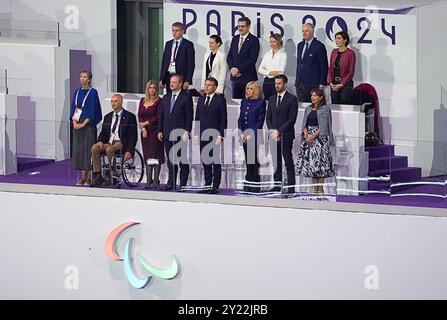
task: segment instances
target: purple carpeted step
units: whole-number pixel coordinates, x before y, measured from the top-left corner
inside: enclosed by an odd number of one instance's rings
[[[405,168],[402,168],[373,171],[369,172],[369,175],[373,177],[387,176],[390,175],[392,184],[393,183],[402,182],[417,181],[421,179],[421,168],[413,167],[409,167]]]
[[[411,184],[407,184],[399,186],[395,186],[391,187],[391,194],[415,194],[424,195],[422,194],[445,196],[446,194],[446,186],[443,184],[420,184],[424,181],[418,181]]]
[[[408,158],[405,156],[390,156],[392,157],[374,158],[369,160],[369,171],[374,171],[385,170],[391,168],[391,169],[404,168],[408,166]]]
[[[38,167],[50,164],[55,162],[55,160],[47,159],[30,158],[26,158],[18,157],[17,160],[17,167],[19,172],[22,171],[29,170]]]
[[[390,183],[388,182],[370,181],[368,183],[368,190],[375,191],[389,191],[390,189]]]
[[[366,149],[364,150],[369,152],[369,159],[375,158],[379,158],[388,157],[394,156],[394,145],[380,145],[378,146],[364,148]]]

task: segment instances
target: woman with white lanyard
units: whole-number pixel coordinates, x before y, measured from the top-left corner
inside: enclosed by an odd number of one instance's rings
[[[97,91],[91,87],[92,75],[90,71],[82,71],[80,74],[81,87],[75,93],[71,105],[70,119],[73,125],[73,138],[72,161],[74,168],[82,172],[80,177],[76,185],[90,185],[91,179],[90,175],[91,165],[91,146],[96,143],[97,135],[97,125],[102,119],[101,107]]]

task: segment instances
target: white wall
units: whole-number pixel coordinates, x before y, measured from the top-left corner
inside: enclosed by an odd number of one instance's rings
[[[24,0],[7,0],[0,13],[0,18],[16,20],[59,21],[60,25],[60,31],[61,47],[55,50],[55,75],[53,95],[54,99],[50,106],[53,115],[44,120],[55,121],[68,121],[69,109],[69,53],[69,49],[86,50],[92,55],[92,70],[94,77],[94,85],[98,90],[101,97],[105,97],[108,88],[107,81],[107,76],[115,73],[116,65],[115,51],[116,9],[116,0],[97,0],[93,1],[83,0],[48,0],[44,1]],[[63,146],[67,142],[56,139],[54,157],[60,159],[66,156],[67,148]],[[64,128],[57,128],[52,132],[57,138]],[[9,93],[14,94],[13,90]]]
[[[441,218],[371,214],[355,214],[326,211],[175,202],[26,194],[0,193],[0,203],[9,203],[8,209],[0,213],[0,244],[2,248],[2,262],[0,266],[0,299],[274,299],[447,299],[447,249],[447,219]],[[104,252],[105,239],[116,226],[129,221],[140,221],[141,225],[127,233],[119,246],[131,235],[136,237],[135,253],[141,253],[148,261],[160,267],[166,267],[172,253],[178,256],[181,266],[181,277],[172,281],[155,280],[151,286],[141,290],[131,288],[124,276],[122,262],[110,262]],[[77,266],[79,273],[79,290],[66,290],[66,266]],[[366,266],[378,266],[378,290],[366,290]]]
[[[418,39],[418,119],[418,143],[416,163],[424,168],[424,174],[430,174],[439,175],[447,172],[447,70],[447,42],[445,34],[447,15],[447,1],[441,3],[436,5],[424,6],[417,9],[418,29],[417,33]],[[441,93],[441,86],[445,91]]]

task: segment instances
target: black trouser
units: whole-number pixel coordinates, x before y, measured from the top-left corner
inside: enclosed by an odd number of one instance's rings
[[[168,93],[172,92],[171,91],[170,86],[170,82],[171,74],[168,72],[166,72],[164,79],[166,91]]]
[[[247,83],[251,81],[239,80],[233,80],[232,83],[232,93],[233,99],[244,99],[245,97],[245,92]]]
[[[310,93],[313,89],[318,88],[319,88],[319,85],[315,86],[305,86],[301,84],[300,85],[296,87],[296,91],[297,97],[299,102],[311,102],[311,97]]]
[[[243,143],[243,146],[247,171],[246,172],[245,180],[252,183],[254,182],[256,183],[260,182],[260,175],[259,173],[260,165],[258,157],[258,147],[256,141],[252,140],[247,143]],[[254,191],[259,191],[259,184],[254,184],[256,185],[248,184],[249,188]]]
[[[269,99],[272,95],[276,95],[276,92],[274,78],[270,78],[266,77],[264,80],[263,86],[264,98],[265,100],[269,100]]]
[[[331,96],[332,104],[352,104],[353,92],[353,88],[354,84],[352,80],[341,89],[341,90],[337,91],[333,91],[331,92]]]
[[[274,178],[274,182],[282,182],[282,159],[284,159],[286,169],[287,177],[287,185],[292,186],[296,184],[295,175],[295,171],[292,154],[293,141],[293,137],[284,137],[281,141],[277,142],[273,141],[271,142],[276,144],[276,156],[272,155],[273,164],[275,169]]]
[[[169,141],[167,136],[164,141],[164,146],[167,156],[167,165],[169,173],[169,176],[167,184],[170,186],[177,186],[177,176],[179,167],[178,163],[180,162],[180,186],[186,186],[189,176],[189,163],[185,161],[186,162],[181,162],[182,156],[182,150],[186,151],[185,152],[185,159],[187,156],[186,149],[187,142],[182,142],[180,138],[177,139],[177,141]],[[179,150],[171,155],[170,152],[172,147],[177,144],[178,142],[178,147],[182,146],[183,148]]]
[[[221,181],[221,175],[220,152],[221,148],[220,145],[210,150],[208,154],[202,154],[202,149],[209,144],[213,144],[216,138],[212,138],[211,142],[203,141],[200,142],[200,148],[202,164],[204,169],[205,186],[212,186],[213,190],[219,188]],[[217,152],[214,155],[214,149]],[[212,161],[215,157],[216,161]],[[208,146],[210,149],[211,145]]]

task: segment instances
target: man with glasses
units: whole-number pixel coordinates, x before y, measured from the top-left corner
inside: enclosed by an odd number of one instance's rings
[[[234,36],[232,40],[230,50],[227,57],[227,63],[230,71],[232,84],[233,93],[232,95],[234,99],[243,99],[245,96],[245,89],[248,82],[253,81],[257,81],[258,79],[256,67],[256,63],[259,55],[260,47],[259,39],[249,32],[251,24],[250,18],[243,17],[238,20],[238,25],[239,35]]]

